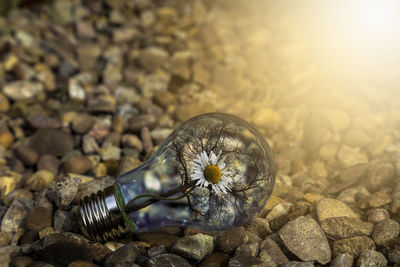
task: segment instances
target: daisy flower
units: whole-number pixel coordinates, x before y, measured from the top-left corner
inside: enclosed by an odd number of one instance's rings
[[[223,193],[226,194],[230,189],[232,182],[232,178],[228,177],[229,173],[225,168],[224,158],[220,159],[221,151],[216,155],[212,150],[209,155],[203,150],[192,163],[193,169],[193,173],[191,177],[192,181],[197,181],[196,186],[205,187],[211,186],[212,191],[216,194],[219,195]]]

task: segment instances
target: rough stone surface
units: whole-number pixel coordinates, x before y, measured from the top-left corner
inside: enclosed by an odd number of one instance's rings
[[[5,214],[2,220],[1,227],[1,231],[8,232],[16,232],[22,227],[25,217],[32,211],[33,207],[33,205],[32,200],[26,199],[16,198],[12,203]]]
[[[279,235],[285,245],[291,252],[304,261],[310,261],[315,260],[322,264],[328,263],[331,259],[331,250],[327,238],[319,225],[312,219],[301,216],[298,218],[289,222],[278,231]]]
[[[71,233],[57,233],[53,234],[50,234],[31,244],[23,247],[21,251],[23,254],[28,255],[35,259],[57,265],[65,265],[77,260],[82,260],[100,262],[111,252],[109,249],[99,243],[94,243],[86,239],[79,235]]]
[[[344,217],[331,217],[324,220],[320,223],[321,227],[324,231],[327,236],[328,237],[335,240],[340,239],[363,235],[368,236],[372,235],[373,224],[366,222],[360,220],[360,219],[353,217],[348,217],[342,216]]]
[[[394,220],[390,219],[386,219],[376,223],[373,230],[372,237],[376,244],[379,245],[386,245],[392,240],[399,236],[400,228],[399,223]]]
[[[78,191],[80,180],[79,178],[66,176],[59,179],[51,184],[47,193],[47,197],[52,201],[59,207],[65,207],[70,205],[72,201],[75,197]]]
[[[56,156],[61,156],[71,151],[74,145],[74,142],[72,136],[65,132],[60,130],[54,129],[40,129],[32,136],[31,143],[31,147],[40,154],[48,154]]]
[[[132,245],[128,244],[128,245],[122,247],[107,255],[106,259],[105,257],[104,265],[107,266],[128,265],[134,264],[134,263],[136,259],[136,251],[134,247]]]
[[[190,263],[181,257],[173,254],[162,254],[148,260],[146,264],[147,267],[167,266],[175,266],[190,267],[191,265]]]
[[[373,250],[366,250],[362,252],[357,261],[357,266],[360,267],[374,266],[378,267],[382,267],[387,266],[388,261],[387,260],[383,254],[377,251]]]
[[[355,213],[344,203],[341,201],[334,199],[329,198],[325,198],[320,200],[317,204],[316,209],[317,215],[320,222],[328,218],[333,217],[341,217],[345,216],[350,217],[357,217]]]
[[[219,250],[223,252],[228,254],[233,252],[238,246],[247,242],[248,238],[245,232],[243,227],[236,227],[238,228],[233,228],[228,230],[228,231],[222,233],[217,237],[216,241],[216,245]]]
[[[362,251],[369,249],[375,249],[375,245],[373,240],[371,238],[364,236],[356,236],[358,237],[354,237],[345,239],[337,240],[333,242],[332,247],[333,255],[336,256],[342,253],[345,253],[350,255],[356,258],[360,255]]]
[[[212,236],[201,234],[196,234],[198,235],[186,236],[177,240],[175,244],[172,246],[171,251],[188,259],[196,261],[199,261],[212,252],[214,247],[214,240]]]

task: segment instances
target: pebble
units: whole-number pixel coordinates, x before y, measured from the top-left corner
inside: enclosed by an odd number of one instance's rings
[[[280,217],[285,216],[289,214],[293,211],[294,206],[291,202],[283,201],[274,206],[273,208],[267,215],[265,218],[267,221],[271,221]]]
[[[64,172],[66,173],[70,173],[83,174],[90,170],[92,167],[92,163],[87,157],[77,155],[79,156],[72,156],[68,158],[64,164]]]
[[[330,266],[333,267],[352,267],[353,265],[354,259],[351,255],[347,254],[339,254],[331,261]]]
[[[39,231],[46,228],[51,226],[52,222],[52,216],[51,212],[47,209],[43,207],[39,207],[32,210],[25,219],[24,224],[25,228],[31,231]]]
[[[220,267],[227,266],[229,261],[229,255],[219,252],[213,252],[213,253],[207,256],[199,265],[199,267]]]
[[[57,230],[61,230],[66,232],[70,232],[71,231],[76,227],[76,223],[77,223],[74,217],[71,212],[57,209],[55,212],[54,217],[54,228]]]
[[[72,262],[66,267],[98,267],[98,265],[91,263],[92,262],[79,260],[77,261]]]
[[[1,246],[0,249],[0,265],[1,263],[4,267],[8,266],[11,266],[12,256],[17,254],[20,252],[20,248],[19,246],[11,245],[9,246]]]
[[[395,173],[395,169],[393,165],[389,163],[382,163],[384,164],[379,164],[369,169],[367,178],[366,183],[367,189],[373,192],[374,192],[378,190],[383,186],[389,183],[393,177],[394,173]]]
[[[376,223],[373,230],[372,237],[375,242],[375,244],[384,246],[386,245],[397,237],[399,236],[400,228],[399,224],[397,221],[390,219],[386,219]]]
[[[9,193],[2,199],[3,203],[7,206],[11,205],[12,201],[17,198],[19,198],[31,200],[33,199],[33,195],[29,190],[21,188],[13,190]]]
[[[183,237],[177,240],[175,244],[172,246],[171,251],[177,254],[182,256],[187,259],[196,261],[196,262],[201,260],[206,256],[212,252],[214,247],[214,240],[212,236],[206,235],[200,233],[195,235]]]
[[[80,199],[85,198],[83,197],[88,196],[93,193],[97,193],[100,190],[102,190],[107,187],[113,185],[115,181],[114,180],[113,178],[109,176],[104,176],[106,177],[99,178],[94,180],[88,181],[79,185],[79,181],[70,181],[74,188],[74,192],[75,190],[75,185],[79,189],[75,196],[74,201],[74,203],[78,203]],[[71,179],[70,177],[69,180]]]
[[[5,96],[4,94],[0,93],[0,112],[7,112],[9,110],[10,106],[9,100]]]
[[[71,123],[71,128],[72,126],[73,131],[79,134],[84,134],[88,132],[93,126],[95,122],[95,120],[93,117],[86,113],[80,113],[82,114],[77,114],[74,118]]]
[[[149,232],[141,234],[137,234],[136,236],[138,240],[146,242],[151,244],[154,246],[160,246],[160,245],[164,246],[168,248],[172,246],[179,238],[178,236],[171,234],[156,231],[154,232]]]
[[[139,63],[141,67],[148,71],[153,71],[162,66],[164,62],[166,62],[169,56],[168,54],[169,53],[164,50],[160,48],[156,47],[150,47],[141,51],[138,57],[138,63]]]
[[[29,123],[32,127],[36,129],[47,128],[59,128],[61,125],[61,123],[59,119],[48,116],[42,113],[37,113],[29,115],[27,119]]]
[[[124,246],[107,255],[104,262],[104,266],[109,267],[117,266],[122,265],[126,266],[134,264],[136,259],[136,251],[134,247],[130,244],[128,244]]]
[[[3,93],[9,98],[15,101],[31,100],[36,97],[42,92],[43,92],[43,88],[42,84],[37,82],[23,81],[15,81],[5,85],[3,89]]]
[[[55,156],[62,156],[66,154],[72,150],[74,146],[74,140],[71,135],[63,131],[56,129],[40,129],[32,136],[31,143],[31,147],[41,155],[45,154],[49,154]]]
[[[0,188],[2,188],[2,192],[0,192],[0,199],[6,196],[13,191],[16,187],[17,183],[16,179],[15,179],[12,177],[2,176],[4,177],[0,177]]]
[[[372,140],[364,131],[358,130],[350,130],[346,132],[343,137],[343,143],[346,145],[356,147],[364,147],[368,145]]]
[[[16,198],[11,204],[4,216],[1,223],[1,231],[6,232],[16,232],[22,227],[25,217],[32,211],[33,207],[33,205],[32,201],[33,200]]]
[[[255,218],[250,222],[250,223],[245,226],[246,230],[250,231],[256,234],[263,239],[269,234],[273,233],[272,232],[269,226],[268,220],[263,218],[257,218],[259,217]]]
[[[350,209],[350,207],[343,202],[335,199],[327,198],[323,198],[317,203],[316,210],[317,215],[319,222],[321,222],[326,219],[328,218],[335,217],[341,217],[345,216],[350,217],[357,217],[355,213]]]
[[[281,267],[313,267],[315,266],[313,262],[302,262],[294,261],[290,261],[280,266]]]
[[[7,130],[2,129],[1,131],[0,129],[0,146],[1,146],[5,149],[6,149],[13,143],[14,139],[13,135]]]
[[[373,229],[373,223],[364,222],[357,218],[353,217],[348,217],[342,216],[344,217],[331,217],[324,220],[320,223],[321,227],[326,234],[328,238],[335,240],[364,235],[369,237],[372,233]]]
[[[82,139],[82,149],[85,154],[90,154],[94,153],[98,151],[99,147],[98,143],[97,143],[95,138],[89,135],[84,135]]]
[[[252,256],[254,257],[258,255],[259,251],[259,243],[248,243],[246,244],[240,245],[235,251],[234,256]]]
[[[17,256],[12,259],[9,266],[12,267],[24,267],[28,266],[35,261],[31,258],[27,256]]]
[[[175,95],[168,91],[160,90],[156,92],[155,93],[153,99],[155,104],[156,104],[165,109],[169,106],[171,105],[175,105],[177,102]]]
[[[363,251],[369,249],[375,249],[375,245],[373,240],[370,238],[366,236],[356,236],[358,237],[353,237],[334,241],[332,245],[332,250],[334,257],[335,257],[340,254],[345,253],[350,255],[355,258],[357,258],[362,252]]]
[[[33,166],[37,161],[39,157],[39,154],[34,150],[28,146],[24,145],[21,145],[16,148],[16,153],[19,159],[27,166]]]
[[[347,168],[358,164],[368,163],[368,157],[365,153],[361,152],[359,147],[351,147],[344,145],[342,145],[339,149],[337,156],[337,157],[343,168]]]
[[[291,252],[304,261],[310,261],[315,260],[322,264],[328,263],[331,259],[331,250],[327,239],[321,227],[317,224],[315,220],[301,216],[291,221],[290,221],[281,228],[278,233],[284,244]]]
[[[340,172],[340,176],[339,177],[341,181],[346,182],[354,182],[354,183],[363,179],[366,177],[368,170],[368,165],[366,164],[360,164],[358,165],[357,165],[347,168]]]
[[[58,179],[51,184],[49,188],[47,193],[47,197],[56,204],[56,206],[60,208],[69,206],[76,195],[78,191],[80,180],[79,178],[65,176]]]
[[[143,150],[143,146],[141,141],[140,140],[136,135],[132,134],[124,134],[121,140],[123,147],[126,147],[135,149],[140,152]]]
[[[258,266],[263,266],[264,264],[264,262],[260,259],[256,257],[252,256],[248,256],[240,255],[241,256],[236,256],[232,258],[230,258],[228,265],[230,267],[239,267]]]
[[[139,133],[142,128],[147,127],[152,130],[155,126],[157,121],[157,118],[153,115],[135,115],[137,116],[132,116],[129,120],[127,124],[128,128],[128,131],[135,133]]]
[[[376,223],[383,220],[391,218],[390,217],[389,213],[387,210],[380,208],[376,208],[378,209],[371,209],[367,211],[368,221],[368,222],[375,223]]]
[[[357,261],[357,267],[367,267],[371,266],[378,267],[382,267],[387,266],[388,261],[387,260],[383,254],[377,251],[368,249],[362,252],[359,257]]]
[[[229,254],[233,252],[236,248],[242,244],[246,244],[248,240],[248,238],[245,231],[243,227],[236,227],[228,230],[224,232],[217,236],[216,243],[216,248],[222,252],[225,253]]]
[[[145,128],[142,128],[140,134],[142,141],[143,147],[146,154],[147,155],[148,155],[152,152],[153,152],[154,147],[153,144],[149,129],[147,127],[143,127]]]
[[[25,186],[27,186],[30,190],[35,191],[40,191],[47,188],[52,183],[54,179],[54,175],[52,172],[45,170],[40,170],[36,172],[25,182]]]
[[[118,147],[111,145],[106,145],[98,150],[98,152],[100,155],[103,161],[114,160],[118,161],[120,159],[121,153],[121,149]]]
[[[40,157],[37,163],[37,169],[40,170],[45,170],[50,171],[55,177],[58,173],[58,171],[60,164],[60,160],[56,157],[52,155],[45,154],[41,156]]]
[[[30,255],[37,260],[60,266],[65,266],[72,262],[79,260],[102,262],[105,257],[111,252],[108,248],[99,243],[92,242],[77,234],[65,232],[66,233],[54,233],[43,236],[41,239],[27,246],[22,247],[22,253]]]
[[[260,254],[264,251],[268,252],[268,253],[273,259],[276,264],[280,265],[288,262],[289,260],[275,241],[271,239],[268,238],[266,239],[260,243]]]
[[[190,263],[183,258],[177,255],[166,253],[168,254],[162,254],[148,260],[146,264],[146,267],[150,267],[167,266],[171,266],[188,267],[192,266]]]

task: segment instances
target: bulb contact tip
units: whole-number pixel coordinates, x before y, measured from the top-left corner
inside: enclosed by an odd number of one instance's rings
[[[106,187],[103,191],[98,191],[98,193],[87,196],[80,200],[78,214],[77,214],[79,224],[82,231],[85,236],[94,241],[103,242],[113,239],[128,231],[124,220],[122,216],[114,194],[114,186]]]

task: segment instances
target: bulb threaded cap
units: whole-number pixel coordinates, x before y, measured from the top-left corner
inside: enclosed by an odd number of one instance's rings
[[[101,191],[96,194],[92,194],[81,199],[79,204],[78,219],[79,224],[84,235],[90,239],[100,242],[104,242],[115,238],[128,231],[127,227],[121,213],[114,194],[114,187],[110,186]]]

